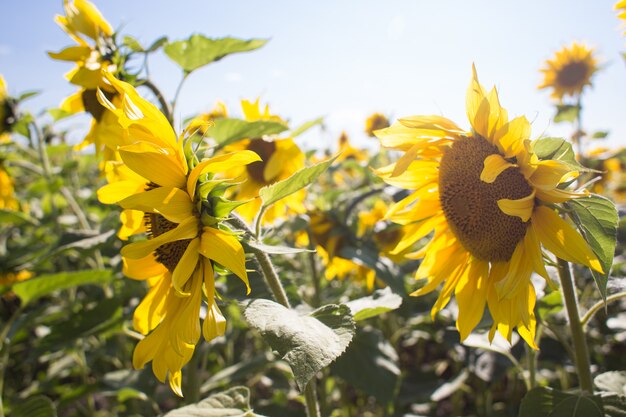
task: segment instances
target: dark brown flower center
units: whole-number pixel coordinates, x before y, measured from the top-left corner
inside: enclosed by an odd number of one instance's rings
[[[157,261],[167,267],[170,272],[173,272],[191,241],[191,239],[185,239],[166,243],[158,247],[155,251],[155,256]],[[160,235],[176,228],[179,225],[170,221],[161,215],[154,213],[146,213],[145,218],[147,231],[150,238],[154,238]]]
[[[97,90],[93,89],[88,90],[84,90],[81,95],[82,100],[85,111],[89,112],[96,121],[100,122],[104,113],[107,110],[100,103],[97,99]],[[102,90],[107,99],[112,100],[116,94]]]
[[[575,87],[583,85],[587,77],[588,69],[588,65],[584,62],[578,61],[566,64],[563,68],[557,71],[557,84],[566,87]]]
[[[261,157],[262,161],[256,161],[247,165],[246,167],[249,177],[262,184],[270,184],[272,179],[266,180],[264,176],[264,172],[267,162],[276,150],[276,144],[273,142],[267,141],[261,138],[252,139],[247,147],[247,149],[256,153]]]
[[[474,137],[463,137],[446,150],[440,164],[439,182],[440,200],[447,222],[455,235],[466,249],[477,258],[487,261],[509,261],[517,244],[525,235],[529,222],[523,222],[519,217],[506,215],[498,208],[497,201],[501,199],[519,199],[531,195],[532,189],[518,168],[509,168],[502,172],[493,183],[489,184],[480,180],[485,158],[492,154],[499,153],[497,148],[480,136]]]

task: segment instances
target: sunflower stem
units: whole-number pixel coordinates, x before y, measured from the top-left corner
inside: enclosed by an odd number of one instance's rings
[[[606,298],[606,301],[602,300],[598,302],[589,309],[585,314],[581,320],[581,324],[584,328],[596,313],[602,309],[602,307],[607,306],[608,304],[623,298],[626,298],[626,292],[621,292],[612,295]]]
[[[591,369],[588,349],[578,309],[578,302],[569,263],[563,259],[558,259],[558,269],[561,285],[562,292],[569,320],[569,324],[571,333],[579,382],[582,391],[590,393],[593,393],[593,383],[591,375]]]

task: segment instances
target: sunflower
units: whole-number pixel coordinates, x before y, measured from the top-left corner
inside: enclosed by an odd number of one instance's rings
[[[473,76],[467,93],[466,108],[472,131],[464,131],[449,119],[439,116],[416,116],[404,118],[390,127],[376,132],[383,146],[405,152],[397,162],[376,171],[388,184],[411,190],[411,195],[389,207],[388,218],[404,226],[405,235],[393,251],[399,253],[434,231],[431,242],[410,257],[423,259],[414,277],[426,280],[426,284],[411,295],[419,297],[444,284],[432,311],[433,319],[455,293],[459,309],[456,325],[462,340],[466,338],[482,318],[486,304],[494,321],[489,336],[493,338],[496,330],[510,341],[513,327],[534,349],[536,320],[533,312],[536,300],[535,291],[530,279],[534,271],[550,282],[545,267],[542,247],[562,259],[585,265],[597,271],[602,271],[599,261],[585,241],[570,224],[559,216],[553,205],[589,194],[565,190],[562,186],[578,176],[566,163],[555,160],[538,160],[530,140],[530,124],[524,116],[509,121],[507,111],[501,107],[495,87],[488,93],[480,86],[474,67]]]
[[[233,198],[250,201],[237,209],[240,215],[249,221],[253,220],[261,205],[259,190],[264,187],[285,179],[304,167],[305,155],[291,138],[277,138],[273,139],[259,138],[252,138],[239,141],[231,145],[225,147],[224,152],[234,152],[244,150],[252,151],[260,157],[260,161],[231,170],[227,174],[232,177],[241,177],[247,180],[234,189]],[[302,213],[306,211],[303,203],[307,192],[303,189],[273,204],[265,213],[262,224],[270,224],[279,219],[283,219],[292,214]],[[242,100],[242,108],[246,121],[264,120],[269,121],[284,122],[280,117],[270,114],[268,105],[261,112],[258,98],[254,103],[247,100]]]
[[[167,378],[173,391],[181,396],[182,367],[190,360],[201,332],[207,341],[225,333],[225,321],[215,301],[214,264],[235,273],[249,289],[243,248],[235,234],[222,224],[235,205],[223,197],[224,192],[231,184],[228,178],[215,179],[216,175],[234,167],[259,161],[258,155],[250,151],[243,151],[216,156],[190,165],[184,154],[182,139],[178,139],[166,118],[155,106],[140,97],[133,87],[107,74],[107,78],[122,99],[123,106],[118,108],[100,90],[98,97],[102,104],[115,114],[132,143],[119,147],[121,162],[136,175],[126,180],[114,181],[99,191],[99,198],[108,202],[115,202],[125,209],[143,213],[148,239],[127,244],[121,251],[125,274],[130,278],[149,281],[150,290],[135,311],[133,323],[136,329],[147,336],[137,344],[133,356],[133,365],[138,370],[151,361],[154,374],[162,383]],[[207,301],[207,314],[201,328],[198,320],[204,293]],[[181,137],[187,136],[197,130],[201,122],[192,122]]]
[[[614,6],[614,10],[618,11],[618,18],[622,20],[622,24],[626,24],[626,0],[619,0]],[[623,33],[626,34],[626,32]]]
[[[0,75],[0,143],[5,143],[10,141],[10,135],[11,127],[15,122],[15,100],[8,96],[5,79]]]
[[[64,0],[65,16],[56,15],[55,20],[59,25],[78,45],[69,47],[57,53],[48,52],[51,58],[64,61],[74,62],[77,66],[65,75],[66,79],[71,83],[81,87],[79,91],[65,99],[59,107],[69,113],[89,112],[93,117],[90,131],[81,143],[76,146],[78,150],[95,143],[97,153],[103,153],[103,160],[115,159],[114,149],[105,147],[106,137],[122,136],[114,117],[101,106],[96,97],[96,90],[100,89],[106,93],[109,100],[116,102],[115,92],[104,80],[102,71],[116,73],[117,67],[113,62],[117,50],[113,40],[113,31],[111,26],[93,4],[85,0]]]
[[[336,160],[337,163],[341,163],[340,168],[334,171],[332,177],[335,184],[341,186],[346,186],[347,181],[359,178],[362,172],[359,168],[363,162],[369,161],[369,156],[367,150],[355,148],[350,142],[349,138],[346,132],[344,130],[338,138],[337,151],[339,155]]]
[[[1,161],[0,162],[0,209],[7,210],[19,210],[19,204],[15,196],[14,187],[14,182]]]
[[[593,56],[594,50],[585,46],[586,45],[573,42],[571,47],[564,47],[555,54],[554,58],[546,61],[546,67],[540,70],[544,73],[544,80],[538,89],[552,88],[551,97],[561,101],[565,95],[576,96],[580,95],[586,86],[591,86],[591,80],[596,71],[599,69],[598,60]]]
[[[404,254],[410,251],[410,247],[401,253],[391,253],[403,236],[403,229],[396,224],[390,225],[385,222],[387,213],[390,208],[384,200],[378,199],[369,211],[361,211],[358,215],[358,224],[357,237],[362,237],[371,232],[372,239],[382,254],[397,262],[401,262],[404,258]]]
[[[380,113],[374,113],[366,119],[365,128],[365,133],[370,137],[375,137],[374,131],[389,127],[389,122],[388,118],[384,115]]]

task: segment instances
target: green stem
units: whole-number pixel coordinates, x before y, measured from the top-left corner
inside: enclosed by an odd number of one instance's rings
[[[262,219],[264,215],[267,208],[266,206],[261,206],[261,207],[255,219],[254,236],[257,240],[258,240],[260,236]]]
[[[250,249],[254,254],[261,268],[263,275],[277,302],[287,308],[291,308],[288,298],[277,273],[267,253],[257,249],[250,247]],[[318,403],[314,377],[307,385],[304,390],[305,402],[308,417],[321,417]],[[253,236],[253,232],[249,227],[246,222],[234,214],[231,214],[230,223],[242,230],[249,236]]]
[[[195,351],[189,364],[187,373],[187,390],[188,396],[186,399],[189,404],[197,403],[200,399],[200,378],[199,371],[201,352],[200,350],[201,344],[200,342],[196,347]]]
[[[589,393],[593,393],[593,383],[591,373],[589,355],[582,324],[579,315],[577,298],[569,263],[561,259],[558,259],[558,270],[561,283],[561,288],[568,316],[574,351],[576,364],[580,386],[582,390]]]
[[[174,119],[174,114],[175,110],[181,90],[183,85],[186,80],[189,73],[185,72],[183,75],[183,77],[179,83],[175,92],[173,100],[170,109],[171,118],[170,123],[174,124],[173,123]]]
[[[602,300],[597,303],[590,308],[585,314],[581,320],[582,327],[586,326],[591,319],[602,307],[607,305],[610,303],[626,297],[626,292],[621,292],[607,297],[606,301]]]
[[[316,257],[314,252],[310,251],[307,254],[311,271],[311,278],[313,282],[314,292],[313,300],[312,301],[313,307],[318,308],[321,304],[321,285],[319,273],[317,267]],[[313,237],[311,231],[307,230],[309,241],[309,246],[308,246],[310,250],[315,250],[315,246],[313,242]]]
[[[3,391],[5,370],[8,366],[8,357],[10,345],[8,335],[15,321],[20,315],[23,310],[21,305],[11,316],[0,332],[0,350],[1,354],[0,361],[0,417],[4,417],[3,398]]]

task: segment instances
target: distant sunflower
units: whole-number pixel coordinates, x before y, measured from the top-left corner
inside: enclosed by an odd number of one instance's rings
[[[10,141],[10,134],[12,125],[15,123],[15,101],[10,97],[8,95],[5,79],[0,74],[0,143],[4,143]]]
[[[181,396],[182,367],[190,360],[201,333],[199,315],[204,293],[207,301],[207,313],[202,326],[202,333],[207,341],[225,332],[225,320],[215,302],[214,264],[218,264],[237,275],[249,289],[243,248],[236,236],[222,223],[235,205],[223,198],[224,190],[230,186],[228,178],[215,179],[215,175],[237,166],[245,165],[259,160],[258,155],[250,151],[241,151],[213,157],[190,166],[183,151],[182,138],[178,139],[166,118],[155,106],[140,97],[131,85],[118,81],[107,73],[107,78],[122,98],[124,107],[118,108],[100,91],[98,96],[102,104],[115,114],[133,143],[119,147],[119,153],[123,164],[136,175],[130,179],[113,182],[100,190],[99,199],[109,202],[115,202],[125,209],[143,213],[148,239],[128,244],[121,249],[125,275],[135,279],[147,280],[151,289],[134,312],[134,327],[147,336],[136,345],[133,357],[133,366],[138,370],[151,361],[154,374],[162,383],[167,378],[173,391]],[[182,137],[198,128],[200,122],[192,122]]]
[[[626,0],[619,0],[614,6],[614,10],[618,11],[618,18],[622,20],[622,24],[625,25],[626,23]],[[626,35],[626,32],[623,33]]]
[[[332,177],[335,184],[341,186],[345,186],[348,180],[352,180],[356,178],[360,178],[362,171],[359,167],[363,164],[369,161],[369,156],[367,150],[357,148],[352,145],[346,132],[344,130],[338,138],[337,151],[339,154],[335,163],[340,164],[339,168],[334,171]]]
[[[585,45],[574,42],[570,47],[564,47],[555,54],[554,58],[546,61],[546,67],[540,70],[544,73],[544,80],[538,89],[552,88],[551,96],[555,99],[562,100],[565,95],[573,96],[580,95],[585,87],[592,85],[591,80],[596,71],[599,69],[598,60],[593,56],[594,50],[585,46]]]
[[[240,177],[246,181],[234,188],[233,198],[240,200],[252,200],[237,209],[238,213],[248,221],[253,220],[261,205],[259,190],[264,187],[287,178],[305,166],[305,155],[291,138],[251,138],[236,142],[225,147],[225,152],[232,152],[244,150],[252,151],[260,157],[259,161],[233,169],[226,174],[232,177]],[[283,219],[291,214],[304,213],[305,209],[303,202],[307,192],[303,189],[275,203],[267,210],[263,219],[263,224],[270,224],[279,219]],[[263,111],[260,110],[259,99],[252,103],[247,100],[242,100],[242,108],[247,121],[267,120],[269,121],[284,122],[280,117],[270,114],[269,107],[265,106]]]
[[[431,241],[412,257],[423,258],[415,279],[426,279],[427,283],[411,295],[420,296],[444,285],[432,310],[433,317],[445,306],[454,293],[459,307],[457,326],[463,341],[480,321],[486,304],[493,319],[490,338],[498,331],[510,341],[514,327],[531,347],[535,348],[535,291],[530,279],[534,271],[550,282],[544,263],[541,246],[561,259],[582,264],[599,271],[603,270],[596,256],[576,230],[554,210],[553,205],[588,194],[568,191],[561,185],[578,176],[563,162],[551,160],[539,160],[532,150],[529,121],[523,116],[509,121],[507,111],[501,107],[496,90],[487,93],[480,84],[475,69],[467,94],[466,110],[473,131],[464,131],[449,119],[439,116],[415,116],[403,118],[389,128],[376,132],[383,146],[403,151],[404,155],[395,163],[377,170],[377,174],[391,185],[411,190],[409,196],[391,206],[387,217],[404,226],[405,234],[394,250],[400,252],[435,231]]]
[[[371,115],[366,119],[365,133],[371,137],[375,137],[374,131],[389,127],[389,122],[388,118],[384,115],[380,113],[375,113]]]
[[[19,210],[19,204],[15,196],[14,185],[13,178],[9,175],[1,160],[0,163],[0,209],[7,210]]]

